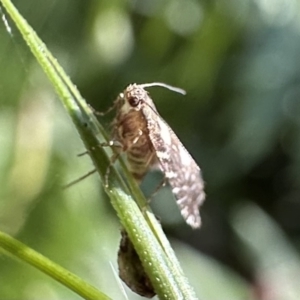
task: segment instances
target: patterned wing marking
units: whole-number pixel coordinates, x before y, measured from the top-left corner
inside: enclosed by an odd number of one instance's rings
[[[149,137],[154,148],[162,170],[168,181],[177,200],[181,213],[187,224],[194,228],[197,228],[201,226],[201,220],[199,212],[199,207],[203,202],[205,198],[204,187],[204,183],[202,178],[200,169],[194,160],[182,144],[176,135],[162,118],[156,118],[159,116],[149,110],[151,109],[146,107],[143,111],[149,132]]]

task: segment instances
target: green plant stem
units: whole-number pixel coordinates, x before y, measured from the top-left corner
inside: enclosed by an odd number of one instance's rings
[[[183,273],[173,251],[156,219],[151,217],[149,213],[144,213],[147,202],[123,163],[121,161],[127,180],[128,178],[128,185],[122,179],[114,167],[110,165],[109,159],[104,149],[98,146],[101,141],[98,133],[104,133],[101,126],[76,88],[44,44],[13,5],[10,0],[0,0],[15,23],[39,63],[55,88],[61,100],[72,119],[86,147],[95,166],[101,177],[103,182],[105,182],[105,175],[108,167],[110,167],[110,173],[108,186],[104,185],[106,191],[110,198],[111,202],[117,213],[136,250],[147,273],[160,299],[173,299],[196,300],[197,298],[192,288]]]
[[[32,249],[8,235],[0,231],[0,247],[6,251],[14,257],[26,262],[31,265],[48,275],[55,279],[85,299],[90,299],[109,300],[110,298],[96,289],[96,288],[87,283],[80,278],[74,274],[68,271]]]

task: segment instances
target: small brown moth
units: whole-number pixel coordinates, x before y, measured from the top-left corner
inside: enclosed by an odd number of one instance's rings
[[[199,211],[199,207],[203,202],[205,198],[204,185],[200,169],[197,164],[182,144],[176,135],[163,119],[159,115],[153,102],[145,88],[153,86],[161,86],[180,93],[185,94],[185,91],[162,83],[152,83],[148,84],[131,84],[117,98],[114,106],[118,110],[113,125],[113,140],[121,145],[121,151],[126,153],[130,171],[131,171],[135,179],[140,182],[150,168],[159,167],[162,172],[169,183],[175,196],[182,215],[185,220],[191,227],[196,228],[200,227],[201,221]]]

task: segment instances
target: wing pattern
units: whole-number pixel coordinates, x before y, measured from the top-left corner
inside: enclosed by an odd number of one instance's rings
[[[204,185],[200,169],[194,160],[182,144],[176,135],[163,119],[155,111],[146,105],[142,111],[146,120],[149,133],[149,137],[154,149],[160,165],[161,169],[168,181],[176,198],[176,201],[180,209],[182,215],[185,220],[191,227],[196,228],[200,227],[201,223],[201,220],[199,212],[199,207],[203,202],[205,198]]]

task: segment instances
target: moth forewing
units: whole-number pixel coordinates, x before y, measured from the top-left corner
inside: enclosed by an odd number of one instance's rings
[[[201,219],[199,213],[199,207],[205,199],[204,185],[199,167],[172,130],[162,118],[160,117],[152,100],[144,88],[156,85],[163,86],[176,91],[181,92],[182,90],[159,83],[141,85],[133,84],[128,86],[118,97],[117,114],[114,123],[114,139],[118,140],[123,146],[123,150],[126,154],[130,169],[136,180],[140,181],[151,167],[158,163],[162,172],[169,183],[175,196],[182,215],[188,224],[194,228],[198,228],[201,224]]]
[[[148,121],[149,131],[149,137],[155,150],[158,159],[160,163],[161,169],[169,183],[175,196],[182,215],[186,221],[191,227],[196,228],[200,227],[201,223],[201,220],[199,212],[199,207],[203,202],[205,197],[204,188],[204,184],[202,178],[200,169],[194,160],[182,144],[176,135],[161,117],[157,122]]]

